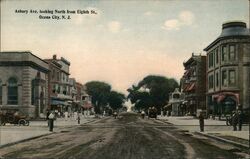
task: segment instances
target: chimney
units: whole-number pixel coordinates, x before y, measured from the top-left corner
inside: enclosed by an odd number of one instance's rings
[[[56,55],[54,53],[53,58],[53,60],[56,60]]]

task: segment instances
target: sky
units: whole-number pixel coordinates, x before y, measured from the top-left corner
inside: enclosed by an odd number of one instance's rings
[[[203,49],[216,39],[221,33],[222,23],[230,21],[243,21],[249,23],[249,0],[134,0],[84,0],[86,1],[74,0],[69,1],[63,0],[10,0],[12,1],[1,0],[1,51],[30,51],[37,56],[43,59],[51,58],[55,53],[59,58],[63,57],[70,61],[70,77],[74,78],[79,82],[84,83],[94,80],[103,81],[109,83],[114,90],[127,94],[126,90],[133,84],[137,84],[141,80],[148,75],[161,75],[170,78],[174,78],[179,82],[184,72],[183,62],[188,60],[191,57],[192,53],[206,55]],[[55,10],[76,11],[78,10],[93,11],[97,14],[56,14]],[[42,16],[55,16],[64,17],[70,16],[70,19],[39,19],[40,14]],[[41,10],[52,10],[54,14],[48,13],[39,13]],[[17,13],[16,10],[29,10],[28,14],[24,13]],[[36,10],[38,13],[30,13],[30,10]]]

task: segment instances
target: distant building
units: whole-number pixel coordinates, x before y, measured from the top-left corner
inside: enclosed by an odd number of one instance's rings
[[[250,35],[249,30],[244,22],[229,22],[222,25],[222,31],[220,36],[204,49],[207,53],[207,80],[208,84],[207,91],[207,109],[210,114],[218,115],[229,114],[234,110],[239,109],[249,110],[250,90]],[[237,106],[240,104],[242,106]]]
[[[31,52],[26,51],[24,52],[1,52],[0,55],[0,106],[1,110],[12,111],[19,111],[20,114],[24,114],[34,118],[40,117],[44,117],[46,110],[48,106],[48,79],[49,67],[47,62],[32,54]]]
[[[55,56],[54,54],[52,59],[45,59],[45,61],[47,61],[49,65],[50,70],[49,79],[49,87],[50,99],[49,103],[50,105],[50,109],[55,110],[62,112],[67,111],[71,111],[71,107],[73,99],[71,92],[72,92],[71,87],[71,85],[69,81],[69,74],[70,76],[69,70],[70,62],[63,58],[57,59],[56,54]]]
[[[185,108],[183,106],[184,98],[184,94],[180,92],[179,91],[177,87],[174,92],[170,93],[169,98],[169,106],[171,106],[171,115],[174,116],[179,116],[184,115],[185,110],[184,110]]]
[[[198,109],[199,110],[206,110],[206,56],[200,55],[196,55],[192,54],[192,56],[185,62],[183,64],[185,68],[185,72],[181,80],[181,91],[186,94],[185,95],[184,108],[186,114],[195,115],[196,115]]]

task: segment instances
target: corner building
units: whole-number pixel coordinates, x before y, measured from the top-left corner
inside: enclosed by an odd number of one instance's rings
[[[250,35],[249,30],[244,22],[230,22],[222,24],[222,31],[220,36],[203,50],[207,52],[207,110],[210,115],[214,115],[219,116],[229,114],[233,111],[238,109],[249,110],[250,90]]]
[[[48,78],[49,68],[48,63],[38,57],[34,55],[30,52],[1,52],[0,55],[0,105],[1,111],[11,111],[13,112],[17,111],[21,114],[27,115],[33,118],[44,118],[46,110],[48,106]]]

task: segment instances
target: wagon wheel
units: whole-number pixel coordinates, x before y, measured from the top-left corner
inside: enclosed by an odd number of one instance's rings
[[[21,125],[25,126],[27,122],[25,121],[27,120],[22,119],[21,118],[18,122],[19,127]]]

